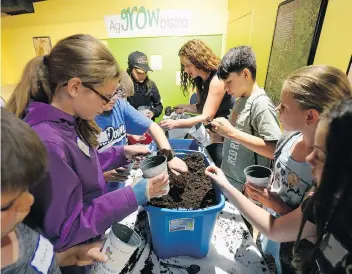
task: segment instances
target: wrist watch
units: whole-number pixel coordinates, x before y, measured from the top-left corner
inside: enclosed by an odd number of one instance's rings
[[[161,155],[166,156],[168,162],[172,160],[175,156],[175,152],[171,149],[160,149],[157,154],[157,155]]]

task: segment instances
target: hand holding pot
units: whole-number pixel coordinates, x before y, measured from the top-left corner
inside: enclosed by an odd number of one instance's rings
[[[56,253],[59,265],[62,266],[76,265],[79,266],[91,265],[95,262],[100,262],[104,263],[108,261],[108,257],[100,250],[103,246],[103,241],[98,241],[96,242],[90,243],[77,245],[63,252]]]
[[[153,199],[151,198],[159,197],[168,193],[168,190],[165,190],[169,182],[169,176],[167,170],[153,178],[149,179],[148,178],[147,189],[147,196],[148,200]]]
[[[143,179],[138,182],[137,183],[132,185],[132,188],[136,198],[138,206],[139,205],[143,205],[145,204],[153,198],[162,196],[166,194],[167,194],[168,190],[166,189],[168,184],[169,184],[169,176],[167,170],[165,170],[160,174],[152,178],[147,179]]]
[[[236,127],[235,129],[228,120],[222,117],[220,117],[211,121],[212,130],[213,130],[220,135],[224,137],[229,138],[231,137],[232,133],[236,131]]]
[[[276,192],[272,192],[267,188],[259,187],[251,183],[247,183],[243,186],[245,187],[245,192],[249,198],[261,204],[265,207],[273,209],[276,212],[281,215],[284,215],[289,213],[290,212],[294,210],[286,204]]]

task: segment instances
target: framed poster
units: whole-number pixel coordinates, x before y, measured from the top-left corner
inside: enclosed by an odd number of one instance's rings
[[[279,103],[281,89],[284,81],[290,73],[302,67],[313,63],[326,11],[328,0],[287,0],[279,4],[277,14],[271,50],[265,84],[266,91],[275,103]]]
[[[352,54],[351,56],[348,67],[346,73],[351,84],[352,86]]]
[[[33,37],[33,42],[35,50],[36,56],[43,56],[49,54],[52,48],[50,36],[43,36],[41,37]]]

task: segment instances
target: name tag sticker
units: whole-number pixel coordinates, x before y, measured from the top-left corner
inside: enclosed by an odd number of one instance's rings
[[[77,144],[80,149],[86,156],[90,157],[90,153],[89,148],[82,140],[77,137]]]
[[[40,235],[38,241],[36,250],[32,260],[30,264],[34,268],[39,272],[43,274],[47,274],[51,265],[53,261],[54,256],[54,252],[52,244],[47,239]]]

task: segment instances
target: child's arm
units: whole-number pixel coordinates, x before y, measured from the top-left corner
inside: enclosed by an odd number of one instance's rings
[[[224,194],[246,219],[262,233],[270,239],[277,242],[286,242],[295,241],[297,238],[303,216],[301,207],[286,215],[275,219],[270,213],[256,205],[248,199],[239,191],[229,183],[226,177],[220,169],[214,166],[209,166],[206,171],[206,174],[214,180],[220,187]],[[314,237],[316,234],[316,226],[307,220],[302,233],[302,238]]]

